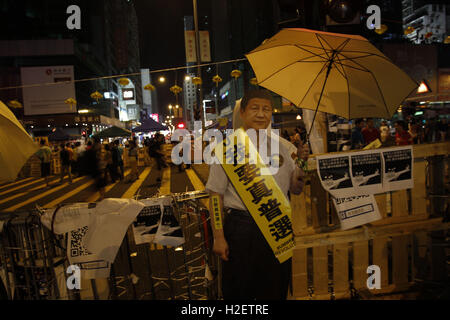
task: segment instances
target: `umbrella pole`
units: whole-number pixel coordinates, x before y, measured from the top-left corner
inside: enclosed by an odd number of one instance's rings
[[[312,131],[314,124],[314,123],[320,104],[327,81],[328,78],[331,70],[334,59],[334,53],[328,65],[326,76],[319,98],[317,105],[312,122],[310,129],[307,135],[307,139],[305,140],[309,141],[309,137]]]

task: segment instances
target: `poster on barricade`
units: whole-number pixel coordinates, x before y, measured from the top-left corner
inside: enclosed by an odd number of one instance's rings
[[[389,149],[383,152],[384,171],[383,176],[383,188],[384,192],[401,190],[413,188],[414,184],[413,175],[413,153],[412,146],[408,146],[404,147],[400,147]]]
[[[355,196],[340,198],[333,198],[333,202],[335,206],[338,216],[340,220],[342,230],[346,230],[369,223],[379,220],[382,218],[380,213],[374,196],[372,195],[363,195],[359,196]]]
[[[185,243],[185,239],[183,234],[182,229],[175,215],[174,209],[171,198],[165,198],[161,204],[161,209],[162,213],[161,217],[157,231],[153,242],[165,246],[169,246],[176,247],[181,245]]]
[[[334,196],[338,198],[345,197],[354,192],[352,180],[350,174],[350,163],[348,154],[343,156],[317,156],[317,164],[318,175],[324,189]]]
[[[161,197],[142,200],[141,201],[145,206],[141,211],[133,223],[133,231],[135,242],[136,244],[151,243],[156,243],[165,246],[178,246],[184,243],[185,241],[181,227],[174,213],[173,201],[172,197]]]
[[[147,243],[153,243],[154,238],[156,234],[159,224],[162,212],[161,209],[161,202],[162,200],[158,198],[150,199],[141,200],[145,206],[138,215],[132,225],[133,233],[136,245]]]
[[[354,195],[360,195],[383,193],[382,174],[382,163],[381,154],[379,151],[367,152],[359,152],[350,154],[351,172],[352,183],[354,187]]]
[[[125,234],[129,226],[145,205],[133,199],[105,199],[97,203],[81,203],[62,207],[55,209],[48,209],[41,218],[41,222],[48,228],[58,234],[68,233],[67,242],[67,256],[70,263],[78,265],[81,269],[82,277],[86,279],[103,278],[108,277],[111,263],[114,261]]]
[[[86,234],[87,234],[89,227],[85,226],[68,232],[67,245],[67,257],[71,265],[78,265],[80,269],[82,279],[108,278],[110,274],[110,263],[100,258],[95,254],[88,251],[85,245]]]

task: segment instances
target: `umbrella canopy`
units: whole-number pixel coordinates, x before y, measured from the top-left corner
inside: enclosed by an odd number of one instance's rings
[[[366,39],[360,36],[322,32],[305,29],[284,29],[246,55],[256,75],[259,85],[268,89],[284,97],[299,107],[334,114],[349,119],[368,117],[391,118],[405,98],[417,88],[417,83],[392,62]]]
[[[126,129],[121,128],[116,126],[112,126],[94,135],[94,137],[101,138],[105,138],[124,137],[131,136],[132,134],[132,132]]]
[[[131,130],[134,132],[146,132],[159,131],[168,130],[168,127],[162,125],[154,120],[150,118],[145,120],[144,120],[142,124],[139,126]]]
[[[65,132],[65,131],[60,128],[56,128],[55,131],[50,134],[49,133],[48,140],[51,141],[66,141],[71,139],[71,136]]]
[[[0,101],[0,180],[12,181],[15,180],[19,172],[30,156],[32,156],[39,148],[38,146],[28,134],[14,115],[5,104]]]

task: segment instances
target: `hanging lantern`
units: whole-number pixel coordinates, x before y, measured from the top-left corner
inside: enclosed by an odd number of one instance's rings
[[[9,107],[14,108],[23,108],[23,106],[19,101],[15,100],[12,100],[7,103]]]
[[[170,90],[170,91],[176,95],[178,95],[181,91],[182,93],[182,88],[177,85],[175,85],[171,87]]]
[[[153,91],[155,90],[155,86],[152,85],[152,84],[148,84],[144,86],[145,91],[146,90]]]
[[[404,30],[404,34],[407,35],[408,35],[415,31],[415,29],[411,26],[408,27],[408,28]]]
[[[231,76],[235,78],[236,79],[240,77],[242,73],[240,70],[236,69],[231,72]]]
[[[130,79],[124,78],[120,78],[118,81],[118,83],[122,86],[124,86],[128,85],[130,81],[128,80]]]
[[[430,37],[434,34],[432,32],[428,32],[425,36],[425,40],[426,39],[432,38]]]
[[[100,92],[96,91],[90,95],[90,97],[98,102],[99,99],[103,98],[103,96]]]
[[[193,77],[192,80],[193,84],[197,85],[201,85],[202,83],[202,79],[199,77]]]
[[[72,109],[75,104],[76,106],[76,102],[77,103],[75,99],[71,98],[69,98],[65,100],[64,103],[70,105],[71,107]]]
[[[222,79],[219,75],[215,75],[212,79],[213,81],[216,85],[217,88],[218,86],[218,85],[221,81],[222,83]]]
[[[256,77],[254,77],[249,80],[250,84],[255,85],[255,86],[258,85],[258,82]]]
[[[375,29],[375,32],[380,35],[381,35],[387,31],[388,29],[388,27],[386,25],[382,24],[379,29]]]

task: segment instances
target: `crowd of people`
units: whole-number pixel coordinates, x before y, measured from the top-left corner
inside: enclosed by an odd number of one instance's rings
[[[446,141],[449,137],[448,131],[449,129],[446,119],[443,119],[439,121],[433,120],[423,123],[418,122],[411,118],[407,121],[401,120],[397,120],[394,125],[395,133],[391,135],[391,129],[389,126],[387,121],[382,121],[380,126],[376,127],[373,119],[369,118],[364,121],[364,119],[358,119],[354,122],[355,126],[352,131],[351,140],[351,149],[360,149],[377,140],[378,138],[384,147],[392,146],[396,146]]]
[[[130,139],[123,146],[118,139],[108,143],[102,143],[100,139],[95,137],[84,144],[78,141],[74,143],[70,143],[54,144],[51,149],[46,140],[42,139],[40,142],[40,148],[35,155],[41,160],[41,175],[45,180],[48,188],[50,186],[51,162],[53,153],[57,153],[60,161],[60,177],[59,184],[62,184],[66,176],[70,185],[73,181],[73,176],[81,177],[79,176],[90,175],[96,180],[96,186],[100,194],[100,200],[104,198],[106,186],[119,180],[128,183],[134,182],[139,178],[138,163],[138,151],[139,147],[136,138]],[[144,140],[144,145],[149,157],[154,158],[159,170],[167,166],[161,146],[165,143],[163,134],[156,133],[153,138]],[[130,171],[125,180],[124,163],[124,153],[127,152]]]

